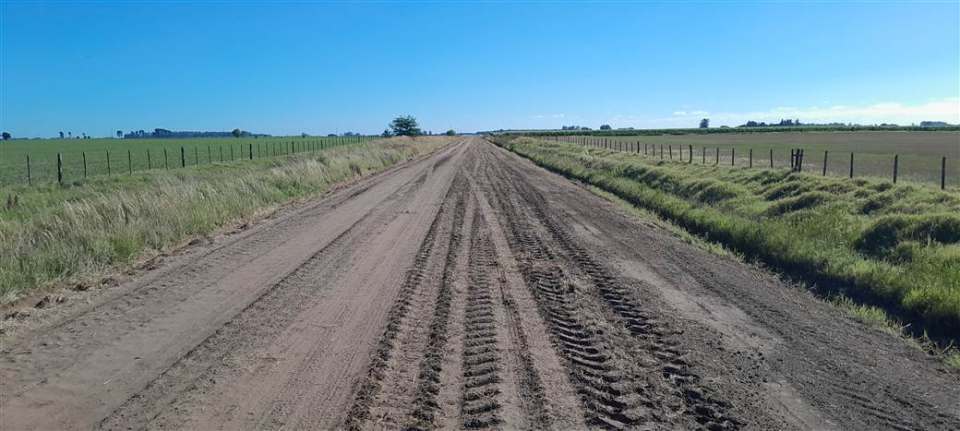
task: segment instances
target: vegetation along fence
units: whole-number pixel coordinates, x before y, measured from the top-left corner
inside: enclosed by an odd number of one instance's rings
[[[795,171],[837,176],[886,178],[894,183],[905,180],[934,184],[940,188],[960,185],[960,178],[955,174],[948,178],[948,173],[957,161],[941,156],[889,153],[858,153],[851,151],[832,151],[828,149],[810,152],[805,148],[767,148],[757,151],[753,148],[737,145],[695,146],[691,144],[684,145],[657,143],[646,143],[642,140],[585,136],[551,136],[539,138],[562,142],[567,142],[614,151],[633,153],[656,160],[729,166],[775,168],[788,168]]]
[[[94,176],[128,175],[137,172],[158,169],[168,170],[200,165],[248,160],[323,150],[327,148],[370,141],[377,138],[362,136],[342,136],[338,137],[254,138],[229,139],[206,138],[188,139],[157,139],[11,140],[0,144],[0,185],[23,184],[27,185],[76,182]]]

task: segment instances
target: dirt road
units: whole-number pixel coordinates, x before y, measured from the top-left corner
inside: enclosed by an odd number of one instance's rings
[[[0,429],[392,429],[405,428],[696,429],[960,429],[960,377],[901,341],[852,321],[840,311],[758,269],[701,250],[577,186],[480,139],[469,139],[423,159],[401,165],[248,229],[166,259],[144,275],[81,301],[69,301],[54,317],[6,336],[0,351]]]

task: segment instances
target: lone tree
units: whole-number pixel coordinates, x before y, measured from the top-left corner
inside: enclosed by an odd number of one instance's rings
[[[450,136],[455,136],[456,134],[455,130],[451,129],[445,132],[445,135]]]
[[[610,130],[612,129],[610,125],[606,124],[604,124],[600,126],[600,130]]]
[[[408,115],[406,116],[401,116],[394,119],[390,124],[393,134],[397,136],[418,136],[422,134],[422,132],[416,120],[413,116]]]
[[[59,131],[59,138],[62,139],[64,138],[64,133],[63,131]]]
[[[705,118],[701,120],[698,127],[704,129],[709,128],[709,119]]]
[[[11,139],[11,134],[8,132],[2,132],[2,140],[6,141],[7,140]]]
[[[239,138],[242,134],[242,132],[239,128],[235,128],[231,133],[235,138]]]
[[[393,133],[389,130],[391,129],[385,129],[381,135],[382,137],[387,138],[392,137],[393,135]]]
[[[116,133],[117,138],[121,138],[123,137],[123,133],[122,130],[117,130]]]

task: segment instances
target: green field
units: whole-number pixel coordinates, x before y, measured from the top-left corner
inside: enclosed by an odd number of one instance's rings
[[[852,180],[791,171],[787,169],[739,168],[664,161],[640,155],[531,138],[496,138],[501,145],[549,169],[593,185],[632,204],[651,211],[694,234],[726,246],[748,258],[756,260],[813,285],[829,295],[842,294],[867,304],[881,306],[917,331],[926,330],[935,335],[954,337],[960,332],[960,192],[954,189],[943,190],[911,183],[893,184],[889,181],[858,178]]]
[[[319,151],[242,161],[206,164],[168,171],[160,169],[136,172],[132,175],[98,176],[76,184],[0,185],[0,286],[0,304],[11,302],[34,289],[62,282],[90,286],[105,274],[131,264],[137,259],[178,245],[188,238],[206,235],[240,220],[252,220],[289,201],[323,193],[336,183],[379,170],[433,150],[445,144],[445,138],[420,138],[416,140],[393,138],[357,144],[332,146]]]
[[[86,177],[126,174],[132,171],[143,171],[151,169],[176,169],[184,165],[191,166],[236,160],[249,159],[251,148],[255,159],[318,149],[370,140],[370,137],[271,137],[267,138],[125,139],[19,139],[0,142],[0,184],[28,184],[27,156],[30,160],[29,182],[33,184],[53,183],[57,181],[57,155],[61,155],[64,182],[75,182],[85,179],[84,162],[86,157]]]
[[[853,132],[785,132],[687,134],[677,135],[588,137],[592,142],[618,146],[626,150],[643,152],[646,145],[648,156],[660,157],[660,146],[663,145],[663,158],[668,161],[672,149],[674,160],[678,160],[682,150],[684,160],[689,160],[689,147],[693,147],[693,163],[716,164],[718,148],[720,165],[731,165],[731,148],[736,166],[750,165],[749,154],[753,150],[753,167],[769,167],[772,149],[774,167],[790,166],[790,149],[804,148],[804,172],[823,174],[824,155],[827,151],[827,175],[849,176],[850,153],[854,153],[854,177],[873,177],[892,180],[894,156],[898,156],[898,181],[912,181],[939,185],[942,157],[946,157],[946,186],[960,187],[960,131],[858,131]],[[573,140],[585,138],[565,136],[557,139]]]

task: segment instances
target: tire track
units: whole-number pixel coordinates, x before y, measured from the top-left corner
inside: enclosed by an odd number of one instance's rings
[[[441,381],[440,377],[453,292],[451,285],[455,275],[457,255],[462,241],[461,230],[456,228],[464,223],[466,200],[464,179],[462,175],[456,176],[450,189],[455,195],[456,203],[454,209],[448,249],[443,273],[429,332],[427,346],[421,362],[413,408],[409,415],[406,428],[423,430],[435,428],[435,414],[439,407],[437,400]]]
[[[366,373],[356,386],[353,403],[344,421],[344,428],[352,430],[360,430],[369,417],[372,404],[380,391],[385,369],[393,353],[396,339],[411,306],[413,297],[423,284],[426,268],[438,239],[438,231],[443,221],[447,219],[450,210],[446,204],[449,197],[453,192],[453,186],[447,190],[443,204],[433,220],[399,291],[398,295],[387,316],[387,325],[379,340],[370,364]]]
[[[636,296],[635,289],[629,289],[587,253],[585,249],[577,244],[570,232],[571,228],[560,223],[558,217],[547,210],[549,206],[543,196],[524,181],[521,174],[508,167],[510,182],[517,190],[519,196],[527,202],[533,215],[546,229],[554,241],[559,244],[563,254],[573,263],[572,268],[586,276],[601,300],[615,313],[619,321],[614,323],[624,326],[640,342],[640,346],[657,360],[656,366],[663,379],[675,389],[675,396],[682,400],[685,406],[683,413],[691,418],[697,425],[713,430],[729,430],[741,428],[742,424],[731,415],[729,404],[716,398],[700,385],[700,377],[692,371],[678,342],[669,335],[673,332],[655,319],[650,318],[640,305],[641,301]]]
[[[492,250],[486,238],[481,237],[481,223],[476,220],[480,217],[479,210],[475,210],[474,221],[471,231],[471,247],[469,259],[468,282],[464,325],[465,333],[463,343],[462,363],[463,381],[462,389],[461,416],[463,427],[469,429],[484,429],[493,427],[503,422],[500,415],[501,405],[500,372],[502,365],[501,355],[503,350],[497,345],[496,319],[494,315],[495,299],[492,294],[488,269],[492,264]]]
[[[643,380],[637,376],[630,375],[616,365],[609,354],[605,352],[610,346],[603,339],[603,333],[592,328],[579,314],[571,286],[563,281],[568,277],[556,260],[556,256],[542,243],[533,226],[523,217],[515,204],[503,188],[495,188],[495,197],[505,218],[504,222],[511,247],[518,256],[522,276],[536,299],[542,317],[546,322],[557,349],[566,362],[568,374],[584,407],[585,421],[589,427],[605,429],[624,429],[659,423],[659,419],[648,413],[649,398],[633,383]],[[507,184],[489,177],[492,183]]]

